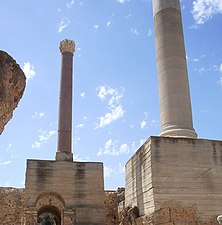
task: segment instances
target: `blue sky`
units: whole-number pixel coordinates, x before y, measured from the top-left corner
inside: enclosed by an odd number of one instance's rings
[[[23,97],[14,113],[12,120],[7,124],[0,138],[0,186],[24,187],[24,179],[26,167],[26,159],[54,159],[57,147],[57,134],[58,104],[60,73],[60,61],[59,42],[66,38],[74,40],[76,44],[76,51],[74,57],[73,141],[73,149],[75,160],[86,161],[104,161],[105,175],[105,189],[115,189],[120,186],[124,186],[124,166],[126,162],[149,136],[158,135],[160,130],[159,117],[159,107],[152,9],[151,0],[71,0],[35,1],[21,0],[17,1],[3,0],[0,7],[0,25],[1,29],[0,42],[1,49],[12,55],[23,69],[27,77],[27,86]],[[199,138],[221,140],[222,134],[222,46],[221,42],[222,32],[222,0],[182,0],[181,3],[191,94],[194,126]]]

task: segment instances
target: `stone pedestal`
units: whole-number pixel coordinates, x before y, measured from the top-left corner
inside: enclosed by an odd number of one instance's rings
[[[34,225],[37,221],[38,217],[43,213],[51,213],[55,216],[60,225],[93,225],[91,224],[100,225],[105,225],[105,218],[104,199],[105,195],[104,191],[103,168],[103,163],[85,162],[53,161],[47,160],[27,160],[27,166],[25,188],[25,209],[26,225]]]
[[[183,208],[196,208],[197,218],[201,219],[214,218],[221,214],[222,190],[222,141],[204,140],[181,138],[155,137],[150,137],[126,164],[126,181],[125,200],[126,206],[138,206],[141,215],[148,215],[152,214],[158,210],[165,208],[174,208],[179,206]]]

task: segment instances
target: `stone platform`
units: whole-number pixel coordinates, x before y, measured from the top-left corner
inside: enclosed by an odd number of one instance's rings
[[[140,216],[152,214],[158,210],[166,208],[185,207],[191,207],[196,209],[196,216],[203,219],[210,218],[214,219],[221,214],[222,210],[222,141],[181,138],[161,137],[150,137],[126,164],[126,183],[125,200],[126,206],[136,206],[139,208]]]
[[[56,224],[65,225],[69,225],[73,224],[80,225],[105,225],[104,192],[103,163],[87,162],[52,161],[48,160],[27,160],[27,165],[25,189],[25,219],[24,224],[29,225],[36,224],[38,217],[43,213],[52,213],[56,218]]]

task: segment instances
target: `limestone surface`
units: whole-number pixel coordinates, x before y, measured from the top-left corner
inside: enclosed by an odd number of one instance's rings
[[[15,225],[21,224],[21,221],[24,214],[24,189],[8,188],[4,188],[0,187],[0,224],[8,225],[17,224]]]
[[[197,206],[197,213],[199,218],[206,219],[211,217],[215,218],[221,214],[221,207],[222,197],[221,193],[222,187],[222,141],[217,141],[202,139],[174,138],[160,137],[150,137],[126,164],[126,178],[125,201],[125,206],[137,206],[140,211],[140,215],[149,215],[162,208],[170,207],[171,208],[177,206],[178,202],[184,207],[190,207]],[[178,213],[185,215],[186,219],[189,217],[185,214],[189,211],[172,211],[172,220],[176,222]],[[194,211],[189,212],[190,217]]]
[[[23,95],[26,84],[26,79],[24,73],[20,67],[16,62],[9,54],[5,52],[0,50],[0,134],[4,131],[4,127],[12,117],[13,115],[13,111],[17,106],[19,102]]]
[[[133,217],[132,213],[126,208],[125,210],[125,214],[123,211],[123,216],[122,220],[119,225],[216,225],[218,224],[215,217],[212,217],[204,220],[199,218],[196,213],[196,208],[188,207],[176,206],[178,207],[168,208],[162,208],[149,215],[144,215],[137,218]]]
[[[33,225],[32,220],[36,221],[36,215],[41,215],[44,213],[51,213],[55,215],[61,223],[61,225],[72,225],[75,220],[78,225],[104,225],[106,218],[104,203],[105,197],[103,175],[103,167],[102,163],[96,162],[76,162],[64,161],[42,160],[28,160],[27,165],[25,187],[25,203],[24,205],[25,209],[26,225]]]
[[[106,191],[105,194],[105,202],[106,218],[106,225],[118,225],[118,199],[117,192],[115,191]]]
[[[172,207],[168,207],[162,208],[150,214],[146,215],[141,215],[139,211],[137,211],[135,207],[126,207],[120,211],[118,216],[117,207],[119,203],[118,191],[105,191],[105,196],[106,220],[105,225],[218,225],[216,217],[210,217],[206,219],[202,219],[198,216],[196,207],[190,207],[179,205]],[[25,209],[24,204],[24,189],[6,188],[0,187],[0,225],[19,225],[24,224],[24,214]],[[65,225],[74,224],[66,220],[63,220]],[[57,200],[50,197],[52,203]],[[44,195],[42,198],[38,200],[39,204],[41,199],[44,200]]]
[[[193,128],[191,104],[186,58],[183,32],[182,19],[179,0],[153,0],[154,23],[155,31],[156,59],[158,75],[158,81],[160,105],[160,113],[161,131],[160,136],[183,137],[197,138],[197,134]]]

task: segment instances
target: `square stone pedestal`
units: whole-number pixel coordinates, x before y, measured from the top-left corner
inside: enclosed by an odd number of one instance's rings
[[[136,206],[139,208],[140,216],[146,215],[150,215],[159,210],[165,208],[171,209],[174,208],[194,208],[196,213],[193,224],[196,224],[197,218],[215,218],[222,213],[222,141],[205,140],[197,139],[161,137],[150,137],[126,164],[126,179],[125,202],[125,206]],[[169,212],[173,213],[173,209]]]
[[[27,160],[27,164],[25,188],[25,216],[26,218],[24,224],[29,225],[37,224],[37,221],[40,215],[44,213],[50,213],[55,216],[56,224],[63,225],[93,225],[105,225],[104,192],[103,163],[85,162],[57,161],[43,160]]]

